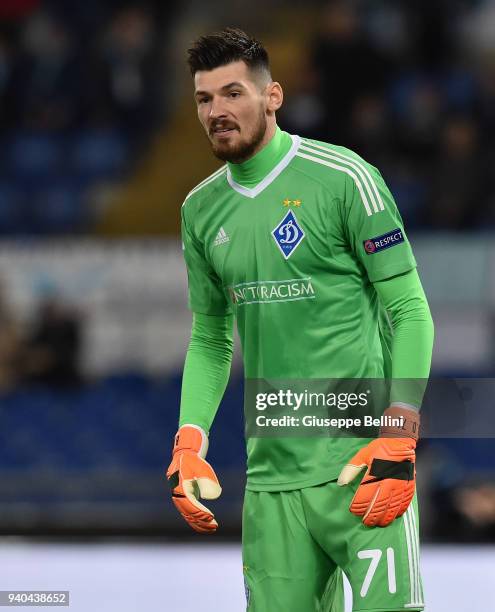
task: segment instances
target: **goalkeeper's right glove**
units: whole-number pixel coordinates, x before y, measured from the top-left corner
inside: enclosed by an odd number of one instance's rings
[[[206,533],[212,533],[216,531],[218,525],[211,511],[199,502],[199,498],[210,499],[217,499],[221,493],[221,488],[216,475],[209,463],[204,460],[208,447],[208,438],[205,432],[199,427],[195,425],[183,425],[176,434],[175,438],[172,461],[167,471],[167,478],[172,490],[172,499],[177,509],[192,528],[199,532]]]
[[[350,505],[350,511],[358,516],[362,516],[362,522],[369,527],[377,526],[384,527],[405,513],[414,496],[415,488],[415,450],[419,427],[419,413],[414,410],[394,405],[387,409],[383,415],[395,418],[402,417],[404,424],[400,427],[385,425],[381,427],[379,437],[360,449],[342,470],[337,481],[340,486],[350,484],[366,467],[366,471]]]

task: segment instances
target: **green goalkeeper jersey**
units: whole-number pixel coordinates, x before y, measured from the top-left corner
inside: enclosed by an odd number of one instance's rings
[[[379,172],[356,154],[346,148],[290,135],[278,129],[266,148],[245,163],[225,165],[190,192],[182,208],[182,233],[189,285],[189,305],[193,312],[212,315],[234,314],[241,341],[246,379],[284,380],[384,378],[388,348],[381,326],[383,311],[372,283],[406,272],[416,265],[397,207]],[[249,489],[275,491],[312,486],[336,478],[341,468],[364,441],[356,438],[296,437],[254,437],[247,440]]]

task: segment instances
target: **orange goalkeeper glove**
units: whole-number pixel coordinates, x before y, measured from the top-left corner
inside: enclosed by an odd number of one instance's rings
[[[195,425],[185,425],[180,428],[175,437],[172,462],[168,468],[166,475],[172,490],[172,499],[176,507],[183,517],[192,528],[201,533],[212,533],[216,531],[218,525],[211,511],[199,502],[199,498],[208,499],[217,499],[221,493],[221,488],[216,475],[209,463],[204,460],[208,447],[208,438],[205,432],[199,427]]]
[[[354,496],[349,509],[355,515],[363,517],[362,522],[367,526],[387,526],[396,518],[404,514],[413,498],[415,490],[415,451],[419,425],[419,413],[411,409],[393,406],[385,411],[384,416],[403,419],[401,427],[385,426],[380,429],[380,436],[358,451],[341,471],[337,483],[342,486],[350,483],[366,468],[366,472]]]

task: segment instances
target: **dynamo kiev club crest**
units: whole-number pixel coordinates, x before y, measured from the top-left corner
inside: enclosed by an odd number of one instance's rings
[[[303,230],[299,224],[293,211],[291,209],[272,232],[274,238],[285,259],[288,259],[293,252],[301,242],[305,235]]]

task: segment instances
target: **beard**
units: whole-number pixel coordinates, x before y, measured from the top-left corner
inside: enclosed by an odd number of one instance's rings
[[[267,127],[267,123],[264,109],[260,109],[259,114],[250,137],[235,144],[224,142],[214,142],[210,137],[210,141],[214,155],[222,161],[234,163],[241,163],[253,156],[263,139],[265,135]]]

